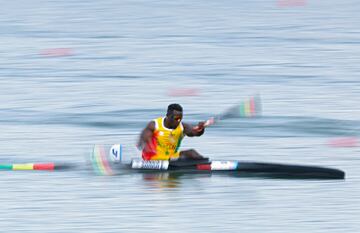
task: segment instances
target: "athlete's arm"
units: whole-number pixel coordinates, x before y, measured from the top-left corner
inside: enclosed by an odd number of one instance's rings
[[[199,122],[197,126],[193,126],[189,124],[183,123],[182,122],[184,129],[184,134],[187,136],[191,137],[196,136],[200,136],[204,133],[205,129],[205,122]]]
[[[140,135],[137,145],[138,148],[140,149],[144,148],[144,147],[151,139],[155,130],[155,123],[156,122],[152,121],[147,124],[147,125],[143,130]]]

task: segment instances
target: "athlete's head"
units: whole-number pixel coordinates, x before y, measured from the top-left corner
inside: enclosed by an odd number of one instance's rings
[[[176,128],[180,123],[182,119],[183,115],[183,110],[181,106],[181,105],[174,103],[175,104],[171,104],[168,106],[167,113],[166,115],[169,121],[169,124],[172,126],[170,127]]]

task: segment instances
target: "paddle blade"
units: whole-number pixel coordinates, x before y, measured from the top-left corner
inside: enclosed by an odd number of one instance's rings
[[[258,117],[260,116],[262,112],[260,95],[255,95],[257,96],[251,97],[243,102],[232,107],[222,114],[217,117],[217,120],[220,120],[232,118],[245,118]]]
[[[113,175],[114,173],[110,165],[111,163],[111,161],[109,159],[109,154],[104,145],[95,145],[93,148],[92,152],[90,154],[90,159],[92,167],[95,173],[99,175]]]
[[[90,161],[92,169],[95,173],[99,175],[103,175],[107,176],[120,174],[123,168],[129,164],[131,160],[131,155],[137,155],[136,147],[128,147],[121,144],[114,144],[112,145],[94,145],[94,146],[90,154]]]

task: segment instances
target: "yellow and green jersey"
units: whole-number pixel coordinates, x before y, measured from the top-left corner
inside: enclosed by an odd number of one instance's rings
[[[164,126],[164,122],[165,118],[164,117],[160,117],[154,120],[155,124],[155,130],[153,136],[151,140],[145,147],[142,153],[143,160],[164,160],[175,159],[180,156],[179,148],[182,140],[184,136],[184,130],[183,126],[181,122],[176,129],[169,129]]]

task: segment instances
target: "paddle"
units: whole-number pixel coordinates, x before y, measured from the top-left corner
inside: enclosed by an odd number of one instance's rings
[[[256,95],[256,96],[251,97],[241,103],[237,104],[223,112],[223,113],[216,116],[212,117],[205,121],[205,122],[204,126],[207,127],[215,124],[223,120],[233,118],[247,118],[258,117],[260,116],[262,111],[261,106],[261,102],[260,95]],[[198,129],[198,125],[193,128]]]
[[[48,162],[46,163],[14,163],[0,164],[0,170],[7,170],[18,171],[33,170],[40,171],[69,170],[76,168],[76,164],[68,164],[60,163]]]

